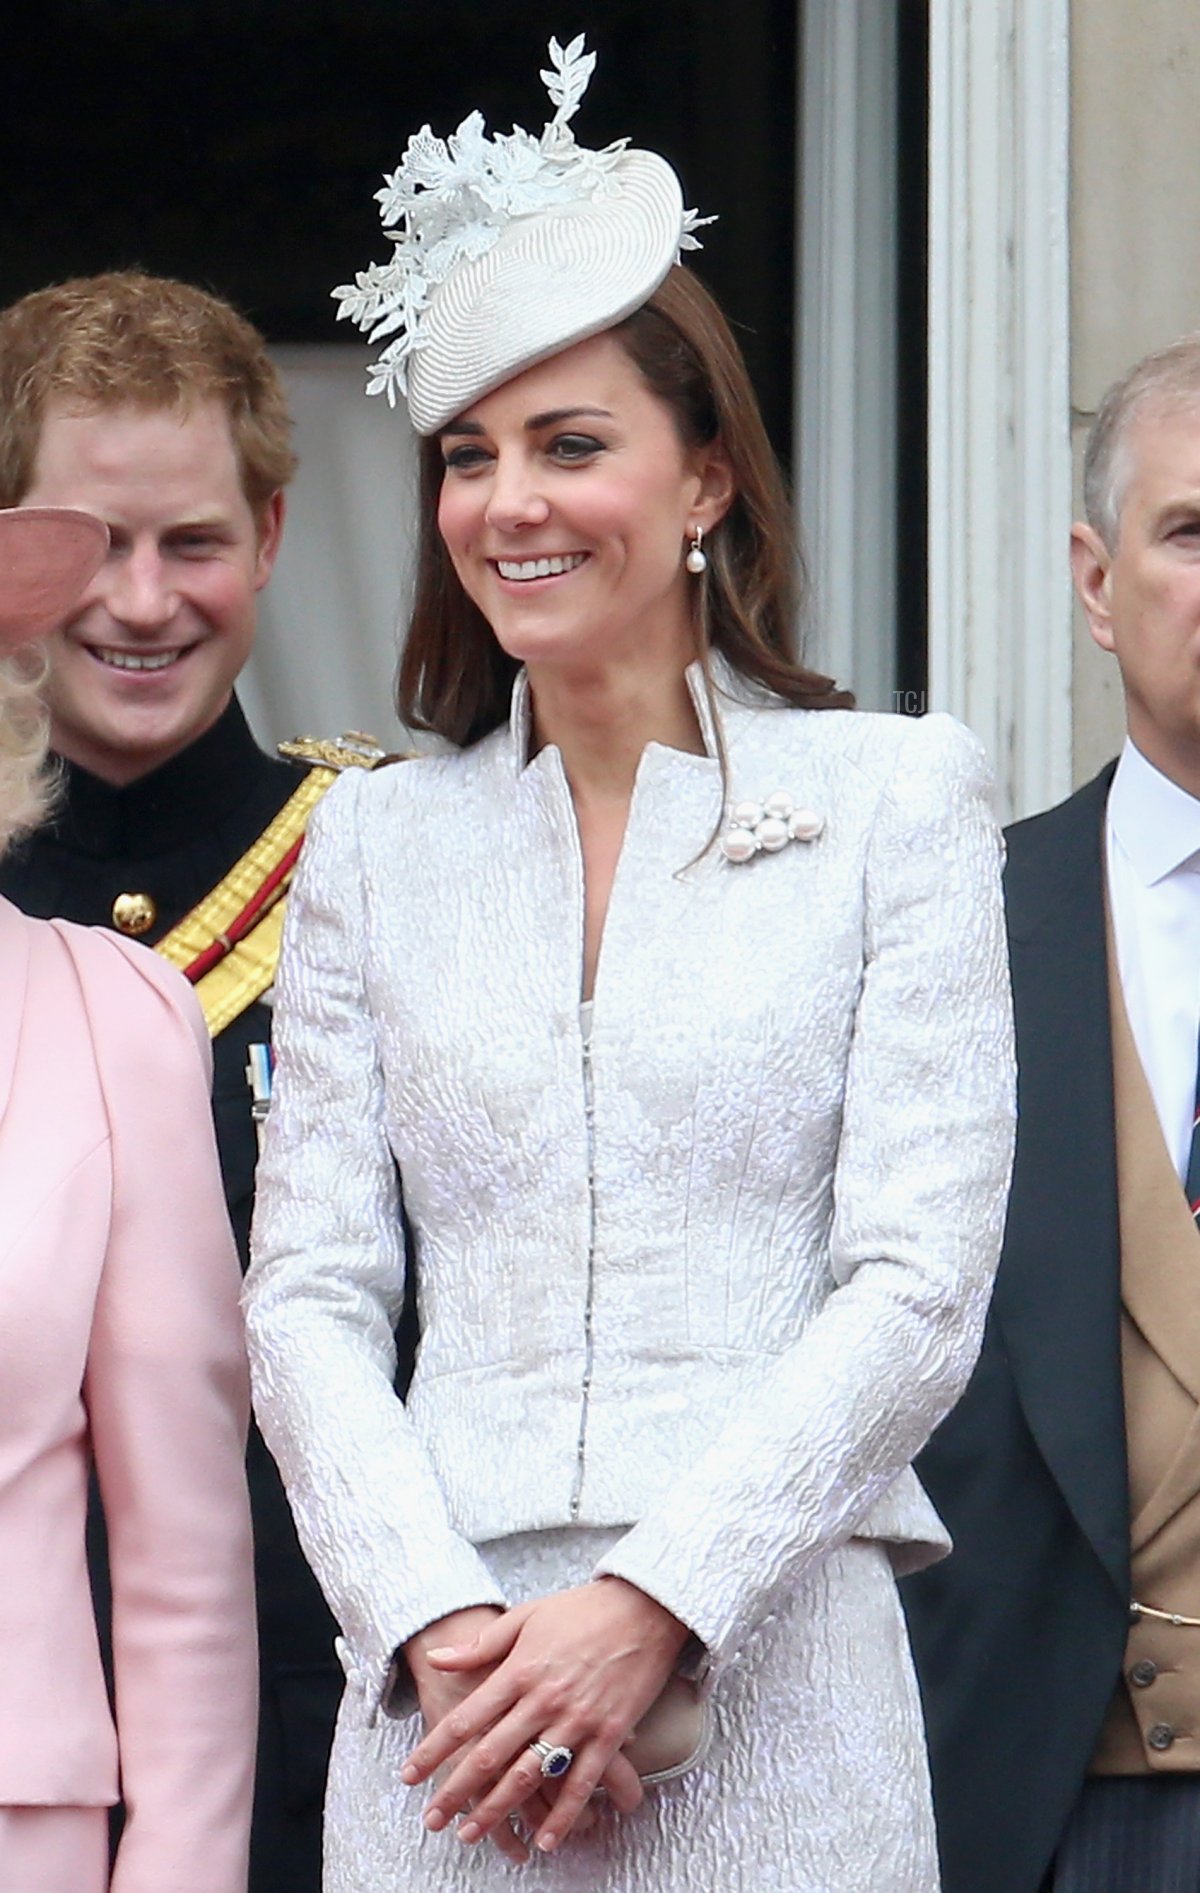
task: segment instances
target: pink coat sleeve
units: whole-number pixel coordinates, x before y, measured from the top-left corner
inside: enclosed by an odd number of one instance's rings
[[[256,1729],[257,1669],[250,1524],[244,1469],[248,1384],[238,1300],[241,1281],[220,1182],[209,1104],[210,1047],[194,997],[182,978],[148,952],[109,935],[64,927],[87,1002],[112,1138],[113,1200],[110,1240],[97,1301],[85,1386],[93,1452],[107,1520],[113,1599],[113,1643],[120,1766],[128,1818],[112,1880],[112,1893],[245,1893]]]

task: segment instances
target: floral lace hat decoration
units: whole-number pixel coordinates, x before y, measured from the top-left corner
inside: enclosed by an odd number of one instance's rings
[[[411,138],[399,166],[376,195],[393,255],[334,291],[340,318],[351,320],[376,343],[391,338],[370,371],[369,394],[384,393],[392,405],[403,395],[417,433],[431,435],[479,398],[525,368],[620,321],[646,302],[684,250],[699,248],[694,231],[708,220],[685,208],[679,179],[665,159],[620,140],[596,152],[578,145],[570,128],[596,64],[581,34],[564,47],[550,39],[550,69],[541,73],[555,111],[539,138],[519,128],[489,138],[482,115],[473,112],[446,141],[425,126]]]

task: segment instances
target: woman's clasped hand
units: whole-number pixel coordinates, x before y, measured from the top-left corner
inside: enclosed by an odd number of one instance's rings
[[[414,1786],[447,1769],[425,1813],[425,1826],[437,1832],[466,1812],[457,1835],[467,1844],[491,1835],[510,1858],[525,1858],[525,1849],[510,1822],[517,1814],[543,1852],[556,1848],[577,1824],[587,1824],[591,1797],[601,1787],[617,1811],[630,1812],[642,1801],[641,1780],[620,1749],[664,1686],[689,1635],[683,1623],[645,1593],[615,1576],[601,1579],[500,1613],[482,1610],[457,1613],[412,1640],[406,1649],[428,1731],[402,1770],[402,1780]],[[535,1742],[571,1750],[572,1760],[560,1782],[546,1782]]]

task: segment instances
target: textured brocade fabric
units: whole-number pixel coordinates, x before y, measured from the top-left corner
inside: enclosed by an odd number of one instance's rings
[[[797,1584],[781,1611],[762,1624],[714,1695],[715,1730],[705,1761],[678,1781],[650,1789],[635,1816],[616,1816],[602,1804],[597,1828],[570,1841],[554,1857],[533,1856],[525,1868],[510,1867],[490,1844],[467,1850],[451,1833],[427,1834],[419,1821],[429,1790],[398,1787],[399,1768],[420,1735],[418,1717],[373,1719],[362,1693],[348,1691],[342,1710],[326,1806],[326,1893],[493,1893],[525,1885],[539,1893],[863,1893],[937,1893],[935,1844],[917,1693],[892,1572],[883,1547],[854,1541]],[[579,1530],[520,1535],[483,1548],[489,1568],[514,1602],[582,1581],[614,1534]]]
[[[1013,1131],[1011,1027],[989,776],[977,742],[947,717],[911,720],[722,703],[731,801],[784,791],[825,818],[820,837],[735,866],[706,846],[722,802],[714,741],[704,757],[649,745],[640,766],[597,970],[592,1033],[593,1132],[589,1135],[579,1018],[583,864],[558,751],[525,762],[527,710],[518,687],[514,724],[466,753],[342,779],[314,818],[290,912],[277,1004],[278,1083],[262,1167],[248,1317],[261,1426],[281,1463],[303,1540],[345,1633],[350,1685],[336,1772],[338,1821],[375,1819],[347,1776],[396,1644],[451,1609],[506,1598],[487,1541],[564,1528],[673,1610],[705,1644],[717,1715],[745,1689],[767,1626],[785,1616],[796,1632],[783,1673],[864,1688],[849,1539],[884,1542],[899,1566],[936,1556],[947,1541],[908,1464],[970,1373],[999,1245]],[[923,1766],[907,1675],[883,1662],[866,1717],[906,1785],[904,1822],[924,1833]],[[931,1888],[928,1864],[891,1881],[853,1873],[809,1813],[808,1835],[761,1886]],[[407,1409],[392,1395],[393,1340],[404,1270],[393,1158],[415,1236],[423,1341]],[[831,1738],[797,1701],[796,1743],[770,1752],[776,1798],[825,1781]],[[546,1883],[629,1889],[677,1885],[625,1862],[616,1878]],[[822,1599],[802,1638],[794,1608],[816,1585]],[[746,1705],[734,1748],[767,1740]],[[390,1885],[346,1872],[337,1888]]]

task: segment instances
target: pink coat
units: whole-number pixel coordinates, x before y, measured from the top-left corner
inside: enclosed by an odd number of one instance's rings
[[[249,1406],[238,1304],[239,1280],[209,1123],[207,1037],[185,982],[148,951],[99,930],[29,920],[0,899],[0,1804],[108,1806],[121,1791],[130,1813],[112,1882],[114,1893],[244,1893],[255,1731],[256,1655],[249,1516],[242,1461]],[[85,1564],[84,1529],[89,1463],[95,1462],[110,1534],[118,1737],[107,1702]]]

